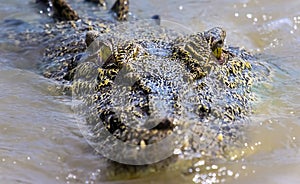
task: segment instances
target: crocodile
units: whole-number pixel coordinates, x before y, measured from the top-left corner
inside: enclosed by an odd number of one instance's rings
[[[248,52],[234,48],[223,48],[225,36],[225,31],[218,27],[192,35],[174,36],[159,35],[162,30],[155,32],[156,26],[152,30],[147,26],[150,32],[143,31],[143,37],[137,30],[137,35],[128,38],[113,39],[115,33],[98,36],[94,31],[87,33],[87,40],[93,34],[94,40],[89,47],[93,48],[87,51],[87,55],[75,69],[75,71],[71,71],[73,77],[72,88],[73,96],[81,98],[85,103],[82,109],[88,109],[83,115],[93,118],[88,118],[87,124],[93,135],[89,134],[97,150],[110,158],[128,164],[126,158],[130,155],[130,161],[135,158],[136,164],[146,163],[152,161],[158,161],[157,154],[153,155],[146,154],[142,156],[141,150],[134,153],[128,144],[133,145],[145,150],[149,144],[151,149],[158,143],[162,142],[172,135],[169,151],[177,148],[178,155],[197,155],[202,154],[204,158],[213,155],[217,157],[224,157],[240,140],[239,131],[250,114],[252,97],[251,88],[253,81],[257,79],[256,73],[252,71],[251,59],[255,59]],[[113,143],[115,139],[126,143],[127,155],[125,150],[119,150],[120,144],[116,144],[116,149],[111,146],[110,151],[104,153],[105,148],[109,144],[101,135],[105,131],[109,131]],[[130,28],[127,32],[123,30],[124,35],[128,35],[132,30]],[[121,152],[125,153],[124,157],[113,153]],[[173,140],[178,145],[173,145]],[[143,158],[142,161],[136,158]]]
[[[253,55],[244,49],[225,45],[226,32],[221,27],[216,27],[203,32],[188,34],[160,26],[158,21],[137,20],[125,22],[128,18],[128,0],[117,0],[111,10],[119,23],[102,20],[94,17],[88,19],[82,17],[63,0],[54,0],[50,1],[39,1],[51,6],[54,10],[53,16],[57,21],[44,25],[42,37],[47,37],[46,46],[39,69],[44,76],[61,82],[65,91],[73,96],[74,101],[80,101],[80,105],[74,109],[85,119],[80,124],[85,136],[97,151],[112,160],[129,165],[151,164],[174,156],[185,159],[200,159],[229,158],[235,150],[241,148],[245,138],[242,130],[252,112],[252,105],[255,100],[252,86],[260,82],[267,71]],[[104,6],[104,1],[96,1]]]

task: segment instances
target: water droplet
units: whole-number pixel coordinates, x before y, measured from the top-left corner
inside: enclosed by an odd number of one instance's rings
[[[263,20],[266,21],[267,20],[267,16],[265,15],[266,14],[262,15]]]
[[[247,15],[246,13],[246,17],[250,19],[252,18],[252,14],[248,13]]]
[[[212,165],[211,168],[214,169],[218,169],[218,166],[216,165]]]
[[[76,179],[77,177],[77,176],[71,173],[70,172],[66,178],[67,180],[70,179]]]
[[[178,155],[182,153],[183,152],[179,149],[174,149],[173,154]]]
[[[239,173],[236,173],[234,177],[236,180],[239,176]]]
[[[227,170],[227,175],[229,176],[233,176],[233,172],[231,170]]]
[[[201,160],[194,164],[195,167],[199,166],[203,166],[205,163],[205,161],[203,160]]]
[[[238,15],[240,14],[236,12],[234,15],[236,17],[240,16]]]
[[[238,156],[236,155],[234,155],[230,157],[230,161],[231,159],[232,161],[236,159]]]
[[[192,179],[194,183],[199,183],[200,182],[200,178],[199,180],[200,176],[201,175],[197,174],[192,178],[194,179]]]
[[[27,160],[31,160],[31,157],[29,156],[28,155]]]
[[[181,5],[177,8],[179,8],[179,10],[183,10],[183,6]]]

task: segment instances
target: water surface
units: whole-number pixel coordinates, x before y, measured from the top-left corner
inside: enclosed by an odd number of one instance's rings
[[[230,162],[225,164],[233,173],[227,172],[228,177],[224,183],[300,183],[299,171],[300,167],[300,73],[299,55],[300,41],[300,2],[296,0],[286,1],[280,0],[272,1],[228,0],[224,1],[196,0],[170,0],[164,1],[149,0],[145,1],[131,1],[131,10],[137,17],[146,18],[158,13],[163,19],[176,22],[194,31],[201,31],[216,26],[222,26],[227,32],[227,44],[244,47],[257,54],[271,66],[270,82],[255,88],[258,99],[248,132],[249,142],[245,146],[251,154],[243,159],[236,162]],[[107,183],[101,174],[106,170],[109,163],[99,155],[95,154],[84,139],[78,127],[71,108],[71,97],[51,93],[51,88],[55,88],[55,82],[39,75],[34,69],[41,56],[41,51],[36,49],[16,49],[6,44],[6,38],[0,37],[0,44],[0,141],[0,181],[4,183]],[[0,0],[0,20],[9,19],[18,19],[33,23],[44,17],[32,4],[30,0],[22,1],[13,0],[9,1]],[[127,180],[126,183],[205,183],[198,173],[187,175],[165,171],[152,176],[138,177],[132,180]],[[108,183],[123,183],[126,181],[118,180]],[[0,31],[6,31],[8,27],[0,27]]]

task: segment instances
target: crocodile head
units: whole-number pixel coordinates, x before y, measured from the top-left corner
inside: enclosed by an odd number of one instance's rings
[[[173,142],[181,151],[178,155],[185,154],[189,155],[198,154],[208,156],[217,155],[221,157],[225,154],[224,147],[234,145],[239,134],[238,130],[242,125],[243,118],[249,110],[249,95],[245,84],[247,80],[242,73],[250,73],[243,58],[230,58],[224,65],[219,65],[212,62],[217,58],[221,59],[225,36],[225,31],[220,28],[214,28],[205,32],[178,38],[177,36],[168,38],[160,37],[161,30],[156,34],[154,28],[147,32],[143,31],[143,36],[134,37],[131,31],[116,35],[117,31],[99,35],[96,31],[90,31],[86,35],[89,57],[78,66],[73,85],[74,91],[90,91],[85,100],[88,107],[87,115],[94,118],[88,118],[88,127],[92,130],[89,135],[97,150],[110,158],[121,162],[129,158],[131,162],[133,157],[140,161],[144,162],[141,152],[145,152],[145,157],[157,161],[159,154],[151,149],[164,147],[173,153]],[[194,78],[190,80],[197,70],[202,70],[207,73],[204,77]],[[110,136],[114,141],[107,141]],[[109,152],[103,152],[109,147]],[[212,54],[216,58],[211,58]],[[94,71],[93,75],[89,71]]]

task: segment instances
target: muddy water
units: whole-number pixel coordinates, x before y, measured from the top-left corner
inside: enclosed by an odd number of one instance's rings
[[[171,0],[165,1],[149,0],[147,1],[131,1],[131,10],[136,16],[146,18],[158,13],[165,20],[175,21],[194,31],[204,30],[213,26],[222,26],[227,32],[227,44],[242,46],[256,53],[272,67],[270,82],[256,87],[258,101],[248,129],[249,142],[245,143],[245,149],[249,150],[249,156],[237,161],[223,164],[228,168],[226,175],[234,177],[225,177],[224,183],[300,183],[300,92],[300,56],[299,52],[300,44],[300,4],[298,0],[285,1],[281,0],[271,1],[249,1],[245,0],[235,1],[231,0],[221,1]],[[49,87],[55,86],[55,82],[44,78],[36,73],[33,69],[40,56],[40,51],[36,49],[16,50],[5,43],[6,38],[0,38],[0,155],[0,183],[107,183],[101,174],[107,170],[109,162],[94,153],[82,136],[71,108],[71,97],[51,93]],[[12,0],[8,2],[0,0],[0,20],[14,18],[32,22],[37,20],[41,17],[28,1],[22,1]],[[126,183],[206,183],[199,173],[186,175],[171,171],[165,171],[152,176],[138,177],[132,180],[126,180]],[[125,183],[122,179],[108,183]],[[1,31],[7,28],[0,27]]]

